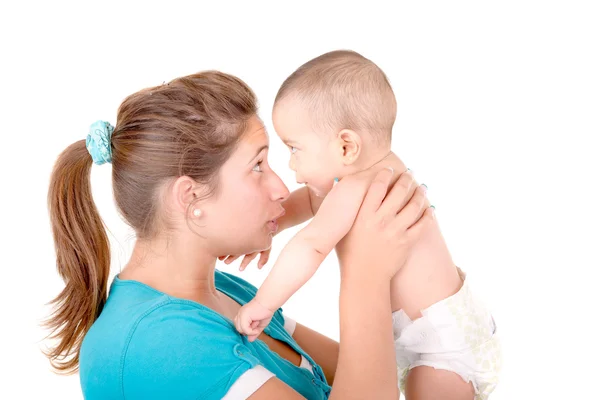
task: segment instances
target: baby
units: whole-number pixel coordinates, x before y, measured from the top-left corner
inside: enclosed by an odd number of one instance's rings
[[[298,183],[304,183],[309,190],[295,192],[294,201],[286,205],[286,218],[297,221],[310,208],[314,217],[284,248],[269,275],[252,301],[240,309],[235,322],[239,331],[253,341],[269,323],[274,313],[304,284],[310,279],[324,259],[348,233],[353,224],[368,186],[369,178],[385,167],[391,168],[397,176],[406,171],[405,165],[391,150],[391,135],[396,116],[396,102],[394,93],[385,75],[377,65],[357,53],[349,51],[334,51],[317,57],[298,68],[282,85],[274,102],[273,119],[276,132],[291,151],[290,168],[295,171]],[[392,315],[400,386],[403,391],[411,368],[426,366],[454,372],[467,382],[471,382],[478,400],[487,398],[497,384],[501,361],[500,350],[493,317],[472,294],[463,273],[453,262],[437,223],[433,223],[424,236],[414,248],[405,264],[392,281],[391,289]],[[338,246],[338,257],[343,258],[343,249]],[[426,190],[424,184],[415,190]]]

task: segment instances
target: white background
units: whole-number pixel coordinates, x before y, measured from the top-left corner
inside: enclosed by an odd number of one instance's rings
[[[469,273],[473,286],[494,312],[503,340],[505,360],[502,382],[491,399],[599,398],[597,382],[600,377],[597,322],[600,303],[596,278],[600,262],[598,194],[600,114],[600,17],[598,1],[365,2],[360,5],[296,2],[205,4],[199,1],[109,5],[106,1],[91,7],[80,2],[25,2],[0,6],[1,226],[1,347],[0,398],[81,399],[78,376],[54,376],[40,350],[45,332],[38,325],[49,310],[43,305],[59,293],[63,285],[56,272],[46,201],[50,171],[58,154],[72,142],[84,138],[91,123],[101,118],[115,123],[117,106],[129,93],[204,69],[218,69],[240,76],[256,91],[272,141],[270,162],[291,189],[298,187],[287,167],[288,152],[273,133],[269,110],[280,83],[299,65],[323,52],[342,48],[353,49],[372,59],[388,74],[397,96],[399,109],[392,147],[430,188],[429,193],[456,263]],[[284,310],[298,321],[338,339],[338,272],[335,256],[330,256],[312,281],[290,300]],[[115,210],[111,198],[110,165],[93,168],[92,179],[95,200],[112,234],[114,274],[127,260],[134,238]],[[259,285],[267,272],[251,268],[242,276]],[[292,230],[275,239],[275,256],[290,237]]]

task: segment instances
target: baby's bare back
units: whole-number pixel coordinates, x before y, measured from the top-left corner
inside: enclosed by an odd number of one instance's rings
[[[405,264],[392,280],[391,289],[391,296],[392,310],[396,311],[402,309],[413,320],[421,316],[421,310],[456,293],[462,285],[462,281],[448,249],[437,221],[433,222],[422,238],[414,247]],[[399,176],[407,170],[404,163],[393,153],[379,163],[368,169],[352,176],[351,179],[356,180],[363,184],[358,186],[366,193],[370,183],[374,177],[382,168],[391,167],[394,171],[394,176],[391,182],[390,187],[395,183]],[[343,246],[337,246],[338,257],[343,258]]]

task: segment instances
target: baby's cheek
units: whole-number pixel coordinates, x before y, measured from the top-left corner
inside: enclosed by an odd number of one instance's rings
[[[325,193],[325,194],[329,192],[332,188],[334,183],[334,178],[333,176],[330,180],[329,177],[321,176],[320,181],[318,186],[321,192]]]

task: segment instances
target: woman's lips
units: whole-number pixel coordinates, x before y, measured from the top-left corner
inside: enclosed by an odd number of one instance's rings
[[[279,226],[277,222],[278,219],[285,215],[285,210],[283,210],[278,216],[267,222],[267,225],[272,234],[278,231]]]
[[[272,220],[268,222],[267,225],[271,233],[276,233],[279,227],[278,223],[274,220]]]

